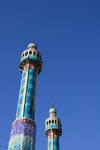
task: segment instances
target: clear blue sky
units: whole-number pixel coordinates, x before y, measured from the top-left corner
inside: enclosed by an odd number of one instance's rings
[[[26,49],[28,44],[33,40],[37,43],[39,51],[41,51],[43,58],[43,69],[41,73],[38,77],[37,85],[36,108],[36,115],[35,119],[37,126],[36,146],[36,150],[47,150],[47,139],[44,135],[44,123],[49,114],[48,112],[52,103],[57,109],[59,118],[61,119],[63,126],[63,134],[60,140],[60,144],[61,150],[100,150],[100,1],[98,0],[16,0],[18,1],[10,0],[5,0],[0,2],[0,71],[0,135],[9,138],[11,129],[11,125],[15,118],[20,84],[21,74],[18,69],[19,66],[20,56],[24,49]],[[7,146],[8,142],[0,138],[0,144]]]

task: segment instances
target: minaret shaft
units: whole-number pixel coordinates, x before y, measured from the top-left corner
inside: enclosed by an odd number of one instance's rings
[[[17,110],[16,119],[23,117],[27,117],[33,119],[34,119],[35,107],[35,101],[36,85],[36,79],[37,73],[34,69],[34,66],[31,64],[27,64],[24,68],[24,70],[22,74],[22,79],[20,88],[19,97],[18,105]]]
[[[48,150],[60,150],[59,147],[59,138],[56,133],[56,132],[51,131],[48,136]]]

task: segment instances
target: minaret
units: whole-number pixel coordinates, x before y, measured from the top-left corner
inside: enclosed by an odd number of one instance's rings
[[[59,139],[59,138],[62,134],[62,127],[60,119],[57,118],[57,115],[56,110],[53,106],[52,104],[52,107],[49,111],[49,117],[45,122],[45,134],[48,138],[48,150],[60,150]]]
[[[36,89],[36,85],[37,75],[41,72],[42,66],[42,61],[40,52],[37,49],[37,47],[35,43],[34,42],[30,44],[29,44],[27,49],[22,53],[20,62],[19,66],[19,70],[20,70],[22,74],[22,78],[20,88],[18,104],[17,109],[16,118],[12,125],[11,133],[9,143],[8,150],[35,150],[35,144],[36,126],[34,121],[35,115],[35,105]]]

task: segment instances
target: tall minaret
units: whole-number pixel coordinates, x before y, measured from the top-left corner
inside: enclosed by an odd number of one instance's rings
[[[57,115],[56,110],[53,106],[52,104],[52,107],[49,111],[49,117],[45,122],[45,134],[48,138],[48,150],[60,150],[59,139],[59,138],[62,134],[62,127],[60,119],[57,118]]]
[[[34,42],[30,44],[29,44],[27,49],[23,52],[21,56],[21,60],[19,66],[19,70],[20,70],[22,74],[22,78],[20,88],[18,104],[17,109],[16,118],[12,125],[11,133],[9,143],[8,150],[35,150],[35,144],[36,126],[34,121],[35,115],[35,105],[36,89],[36,85],[37,75],[41,72],[42,66],[42,61],[40,52],[38,52],[36,44]]]

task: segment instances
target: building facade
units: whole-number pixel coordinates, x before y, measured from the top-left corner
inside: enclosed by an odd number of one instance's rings
[[[35,105],[36,89],[37,75],[41,72],[42,66],[42,60],[40,52],[37,49],[37,47],[35,43],[34,42],[30,44],[29,44],[27,49],[22,53],[20,62],[19,67],[20,72],[21,70],[22,76],[20,88],[18,103],[17,109],[16,118],[12,125],[11,133],[9,143],[8,150],[35,150],[35,143],[36,127],[34,119],[35,117]]]

